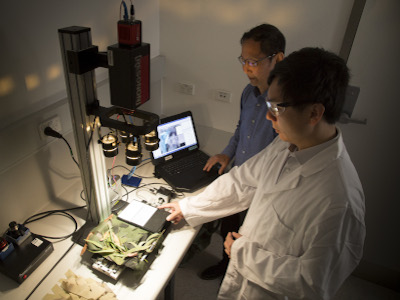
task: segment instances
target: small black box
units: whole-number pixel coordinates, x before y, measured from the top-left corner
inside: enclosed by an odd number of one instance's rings
[[[8,255],[4,261],[0,261],[0,271],[7,276],[19,283],[22,283],[54,250],[52,243],[32,233],[21,245],[14,245],[15,247],[14,251]]]

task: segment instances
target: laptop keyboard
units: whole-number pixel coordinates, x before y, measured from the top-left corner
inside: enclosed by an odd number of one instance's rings
[[[194,154],[180,159],[178,161],[172,162],[168,164],[163,167],[165,171],[172,175],[178,174],[189,170],[199,166],[204,167],[209,157],[209,156],[204,153],[200,151],[196,151],[198,152]]]

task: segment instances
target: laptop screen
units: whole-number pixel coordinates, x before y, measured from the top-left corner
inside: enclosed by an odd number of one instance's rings
[[[193,124],[192,118],[190,115],[161,124],[157,126],[158,136],[160,140],[158,149],[152,152],[153,158],[158,159],[164,157],[173,153],[184,149],[189,148],[198,144]]]

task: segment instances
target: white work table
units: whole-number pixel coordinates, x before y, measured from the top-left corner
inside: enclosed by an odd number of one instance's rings
[[[61,279],[66,279],[65,273],[70,270],[79,276],[93,279],[99,282],[105,281],[119,299],[155,299],[166,287],[198,232],[199,228],[192,228],[183,221],[179,225],[170,225],[170,231],[163,242],[162,249],[150,266],[149,270],[142,276],[128,269],[124,271],[118,281],[109,279],[82,262],[81,252],[83,247],[73,243],[70,238],[60,242],[53,243],[54,251],[24,282],[20,285],[1,274],[0,287],[0,299],[25,299],[29,296],[31,300],[41,299],[47,294],[52,294],[51,289]],[[232,134],[230,133],[202,126],[197,126],[197,132],[202,150],[211,155],[218,153],[224,148]],[[75,225],[64,217],[54,216],[27,225],[31,231],[40,234],[52,236],[62,236],[71,233]],[[80,181],[78,179],[76,185],[70,188],[56,201],[48,206],[44,210],[68,208],[85,204],[79,196],[82,189]],[[136,174],[146,177],[152,177],[154,168],[153,164],[149,163],[137,169]],[[71,211],[80,226],[84,224],[86,210]],[[142,183],[152,182],[166,183],[162,180],[145,178]],[[116,174],[127,174],[126,170],[121,169],[114,172]],[[117,160],[124,161],[124,156],[121,150]],[[129,196],[129,202],[134,198],[135,192],[131,192]],[[122,195],[126,190],[122,189]]]

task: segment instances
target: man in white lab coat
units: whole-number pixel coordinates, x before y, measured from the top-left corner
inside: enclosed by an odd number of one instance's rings
[[[239,167],[235,167],[208,186],[202,194],[164,205],[160,208],[172,208],[168,220],[179,222],[183,217],[192,227],[206,222],[248,209],[247,215],[239,232],[229,233],[224,244],[225,250],[231,259],[218,295],[218,299],[331,299],[346,278],[350,275],[361,259],[365,233],[364,215],[365,211],[363,190],[357,174],[344,145],[341,130],[334,125],[340,115],[349,78],[349,73],[344,61],[336,55],[319,48],[305,48],[293,53],[276,65],[268,80],[270,87],[266,101],[269,108],[266,116],[272,123],[279,136],[265,149]]]

